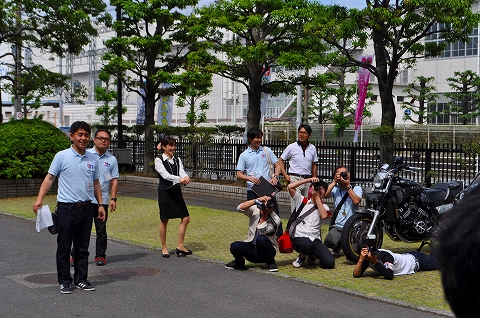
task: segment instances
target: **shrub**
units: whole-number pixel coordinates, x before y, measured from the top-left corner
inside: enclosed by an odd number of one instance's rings
[[[7,179],[34,178],[43,178],[46,174],[54,156],[59,151],[70,147],[70,140],[63,132],[51,124],[39,119],[24,119],[0,124],[0,178]]]

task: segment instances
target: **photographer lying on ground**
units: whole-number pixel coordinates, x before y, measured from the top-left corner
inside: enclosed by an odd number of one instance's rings
[[[418,251],[412,251],[402,254],[394,253],[388,250],[378,249],[372,244],[368,244],[367,240],[360,243],[361,249],[359,259],[354,269],[353,274],[354,277],[361,277],[365,271],[369,266],[378,272],[387,279],[392,280],[394,276],[408,274],[412,274],[421,270],[424,271],[434,270],[438,269],[434,252],[428,255]]]
[[[302,204],[304,197],[296,191],[296,187],[308,182],[312,183],[310,191],[312,195],[311,199],[306,200],[303,207],[300,212],[298,218],[302,218],[302,221],[296,225],[294,233],[290,232],[290,236],[293,237],[293,249],[301,254],[293,264],[294,267],[300,267],[303,263],[305,259],[305,255],[309,255],[318,260],[321,267],[329,270],[335,266],[335,261],[333,256],[325,245],[321,242],[321,230],[322,220],[327,218],[329,214],[322,201],[322,197],[326,190],[327,184],[315,177],[312,178],[304,179],[291,183],[287,187],[290,195],[295,202],[296,209],[299,209]]]
[[[245,265],[245,259],[252,263],[266,263],[269,271],[274,272],[279,271],[275,261],[275,257],[278,246],[276,232],[280,222],[280,217],[273,211],[277,204],[275,197],[264,196],[257,199],[249,200],[240,204],[237,209],[249,217],[249,229],[246,241],[236,241],[230,244],[230,251],[235,258],[234,261],[230,262],[224,266],[228,269],[234,269],[239,270],[248,269]]]

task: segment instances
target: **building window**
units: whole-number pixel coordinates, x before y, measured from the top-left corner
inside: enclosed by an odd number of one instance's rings
[[[371,97],[371,101],[377,101],[378,99],[378,95],[374,95]]]
[[[397,102],[404,102],[404,96],[397,96]]]
[[[439,56],[427,57],[427,59],[456,57],[475,56],[477,55],[478,47],[478,27],[474,27],[472,32],[469,36],[469,40],[467,43],[461,42],[456,42],[449,44],[447,44],[445,49]],[[425,38],[425,43],[432,42],[441,43],[445,40],[440,39],[437,34],[431,34]],[[431,27],[430,31],[434,32],[445,28],[445,23],[438,23]]]

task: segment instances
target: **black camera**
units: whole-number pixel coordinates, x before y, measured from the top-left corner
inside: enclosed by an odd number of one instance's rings
[[[378,254],[378,249],[376,245],[375,240],[371,239],[370,239],[368,240],[367,241],[367,247],[369,251],[372,255],[374,255]]]
[[[275,207],[276,202],[275,198],[272,197],[270,200],[268,200],[266,204],[263,202],[257,199],[255,201],[257,208],[261,210],[266,210],[264,209],[270,208],[271,209]]]
[[[348,175],[347,172],[341,172],[340,175],[342,179],[347,180],[348,179]]]

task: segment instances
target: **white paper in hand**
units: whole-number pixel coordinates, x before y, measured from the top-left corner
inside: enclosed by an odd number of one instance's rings
[[[51,212],[48,205],[45,205],[40,208],[37,213],[36,222],[36,229],[39,233],[41,229],[46,228],[53,225],[53,221],[52,217]]]

